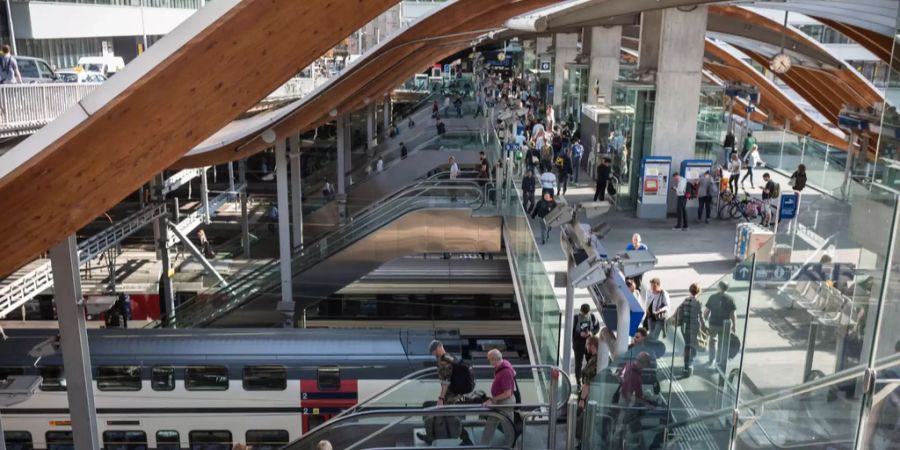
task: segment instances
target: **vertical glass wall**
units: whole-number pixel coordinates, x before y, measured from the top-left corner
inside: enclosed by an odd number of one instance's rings
[[[589,73],[589,66],[582,64],[566,64],[566,76],[564,84],[563,109],[560,113],[562,118],[570,123],[575,123],[576,130],[580,123],[581,117],[581,105],[587,101]]]

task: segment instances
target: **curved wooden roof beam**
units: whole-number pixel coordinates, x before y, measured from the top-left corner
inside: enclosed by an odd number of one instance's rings
[[[736,80],[759,87],[761,94],[761,107],[771,116],[783,126],[785,120],[789,120],[791,124],[790,128],[794,131],[802,133],[810,132],[810,136],[816,139],[836,145],[845,144],[844,140],[839,136],[820,124],[789,98],[776,86],[750,65],[737,58],[713,41],[707,40],[705,50],[707,54],[724,63],[705,62],[705,66],[711,71],[718,74],[721,78]]]
[[[377,49],[346,70],[340,77],[311,96],[289,106],[294,110],[270,126],[280,135],[302,132],[329,120],[329,113],[336,108],[342,113],[360,105],[367,95],[373,102],[381,97],[377,89],[370,92],[364,90],[373,83],[386,84],[380,90],[385,90],[400,84],[417,71],[436,61],[427,57],[429,52],[422,50],[431,47],[440,46],[453,41],[470,42],[485,30],[500,25],[509,18],[555,2],[557,0],[506,0],[487,3],[480,0],[459,0],[411,26],[382,47]],[[261,129],[228,144],[200,152],[192,152],[173,165],[173,168],[212,165],[244,158],[270,147],[260,137]],[[401,65],[405,70],[395,70]]]
[[[895,71],[900,71],[900,58],[893,61],[891,57],[894,40],[893,36],[887,36],[871,30],[861,28],[857,26],[829,19],[819,16],[811,16],[816,20],[827,26],[832,28],[843,34],[868,50],[885,63],[892,66]]]
[[[0,278],[7,275],[29,260],[76,231],[138,189],[143,183],[175,162],[189,149],[239,116],[304,67],[392,5],[397,0],[221,0],[199,11],[118,74],[74,108],[0,158],[0,208],[5,214],[0,229]]]

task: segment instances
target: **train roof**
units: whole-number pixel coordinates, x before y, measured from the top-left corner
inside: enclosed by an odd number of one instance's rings
[[[194,329],[185,330],[141,329],[128,330],[114,329],[88,330],[91,358],[99,360],[126,358],[152,361],[187,359],[196,361],[240,358],[245,360],[264,359],[268,360],[316,357],[347,359],[405,355],[426,355],[431,333],[400,329]],[[56,334],[57,330],[8,330],[8,339],[0,343],[0,366],[6,361],[30,358],[26,355],[37,343]]]

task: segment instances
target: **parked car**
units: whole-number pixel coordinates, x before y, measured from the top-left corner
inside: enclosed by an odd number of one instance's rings
[[[64,69],[56,72],[58,79],[57,81],[67,83],[99,83],[107,80],[107,77],[97,72],[92,72],[76,69]]]
[[[87,72],[96,72],[108,77],[123,69],[125,65],[124,59],[122,57],[112,56],[100,56],[96,57],[92,56],[80,57],[77,64]]]
[[[24,56],[15,57],[18,64],[19,70],[21,74],[23,83],[48,83],[55,82],[58,78],[55,72],[47,61],[39,58]]]

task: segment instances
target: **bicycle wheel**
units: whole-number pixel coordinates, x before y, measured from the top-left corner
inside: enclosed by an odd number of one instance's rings
[[[727,209],[732,205],[728,204],[722,204],[718,209],[717,214],[717,218],[720,220],[725,220],[729,218],[727,215],[728,214]]]
[[[729,217],[731,219],[736,219],[739,217],[743,216],[743,213],[740,205],[738,204],[731,204],[728,211]]]

